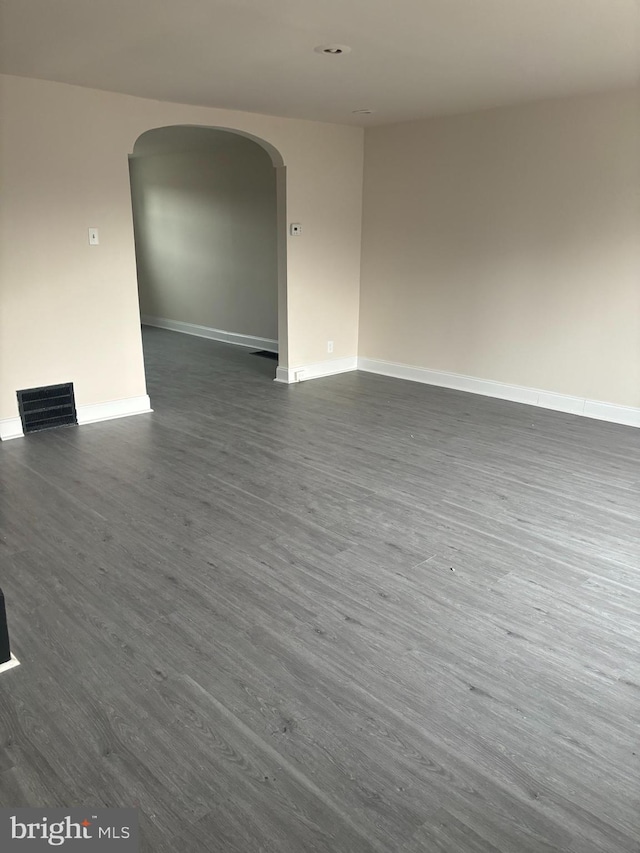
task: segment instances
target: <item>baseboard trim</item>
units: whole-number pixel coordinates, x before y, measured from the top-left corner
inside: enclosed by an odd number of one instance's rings
[[[144,395],[138,397],[128,398],[81,406],[77,406],[77,417],[79,425],[83,425],[146,413],[152,413],[149,395]],[[24,436],[21,418],[11,418],[0,421],[0,440],[5,441]]]
[[[357,370],[358,362],[357,356],[334,359],[324,362],[312,363],[288,368],[278,367],[276,371],[276,376],[274,381],[286,384],[291,384],[312,379],[321,378]]]
[[[16,657],[11,652],[11,659],[0,665],[0,674],[1,674],[20,665],[20,663]]]
[[[0,440],[5,441],[25,436],[24,435],[23,428],[21,419],[18,417],[0,420]]]
[[[367,372],[491,397],[540,407],[629,426],[640,427],[640,408],[630,407],[515,385],[463,375],[374,359],[358,357],[358,369]]]
[[[78,425],[82,425],[152,412],[148,395],[79,406],[77,408]]]
[[[241,334],[190,323],[145,315],[141,315],[141,321],[142,325],[152,326],[191,335],[245,347],[278,353],[278,341],[255,336]]]
[[[284,367],[278,366],[276,369],[276,374],[274,380],[275,382],[285,384],[291,384],[297,380],[289,379],[289,369]]]
[[[612,404],[604,402],[585,399],[584,411],[581,413],[586,417],[603,420],[634,427],[640,428],[640,408],[628,407]]]

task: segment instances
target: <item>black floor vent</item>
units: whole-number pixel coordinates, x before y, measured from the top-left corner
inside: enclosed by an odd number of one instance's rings
[[[25,433],[68,425],[77,424],[77,419],[74,395],[73,382],[57,385],[17,391],[20,415]]]

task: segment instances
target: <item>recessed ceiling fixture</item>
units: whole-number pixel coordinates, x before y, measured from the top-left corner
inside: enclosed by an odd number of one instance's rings
[[[321,45],[314,48],[315,52],[333,56],[343,55],[351,52],[351,48],[349,46],[340,44],[329,44],[325,45]]]
[[[352,114],[357,115],[369,115],[374,114],[375,110],[367,108],[364,108],[360,109],[352,110]]]

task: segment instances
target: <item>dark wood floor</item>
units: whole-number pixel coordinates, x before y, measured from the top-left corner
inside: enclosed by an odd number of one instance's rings
[[[356,373],[289,386],[273,384],[274,363],[232,347],[156,329],[145,329],[145,350],[154,414],[30,436],[1,446],[2,584],[7,595],[13,644],[23,666],[0,676],[0,801],[2,805],[139,805],[146,851],[269,853],[489,853],[640,851],[640,431],[407,382]]]

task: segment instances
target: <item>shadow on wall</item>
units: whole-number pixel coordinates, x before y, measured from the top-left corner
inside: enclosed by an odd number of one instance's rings
[[[140,306],[143,320],[187,331],[192,324],[212,330],[212,337],[262,348],[278,349],[278,279],[276,170],[269,152],[258,143],[234,132],[200,127],[176,126],[150,130],[138,139],[130,159],[130,172]]]

